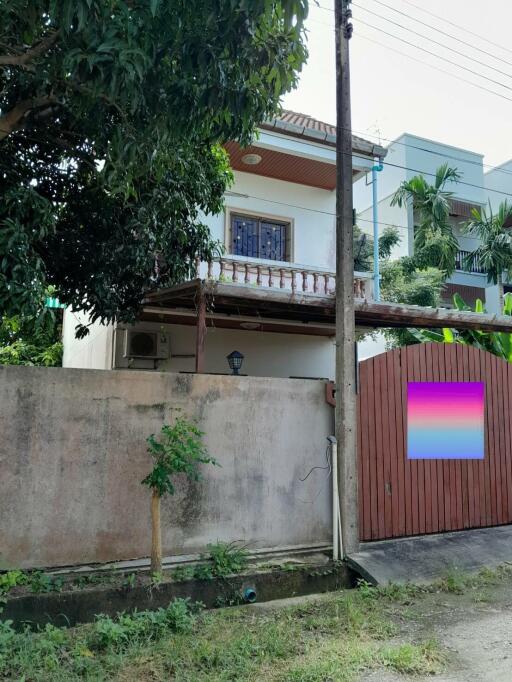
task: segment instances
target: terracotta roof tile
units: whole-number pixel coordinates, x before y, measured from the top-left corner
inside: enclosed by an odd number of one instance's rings
[[[288,110],[284,110],[279,116],[262,124],[262,129],[276,129],[283,133],[298,137],[314,140],[334,147],[336,143],[336,126],[316,119],[308,115]],[[381,146],[357,136],[352,135],[353,149],[368,156],[374,156],[383,158],[386,154],[388,150]]]

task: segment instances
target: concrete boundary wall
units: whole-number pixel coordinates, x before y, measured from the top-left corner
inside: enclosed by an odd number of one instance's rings
[[[162,502],[163,550],[165,555],[189,554],[204,551],[208,542],[242,540],[253,548],[328,543],[330,539],[330,483],[327,470],[317,469],[302,483],[312,466],[325,466],[326,436],[332,432],[332,409],[324,403],[325,385],[321,381],[126,371],[102,371],[54,368],[0,367],[0,567],[49,567],[147,557],[150,549],[149,491],[139,483],[152,465],[144,440],[179,413],[197,419],[206,436],[206,446],[222,467],[204,467],[202,483],[179,480],[176,495]]]

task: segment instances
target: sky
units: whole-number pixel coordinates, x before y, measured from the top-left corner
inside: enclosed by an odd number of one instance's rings
[[[383,145],[407,132],[483,154],[485,164],[496,165],[512,159],[512,43],[509,39],[512,20],[512,2],[508,0],[488,0],[484,3],[470,0],[354,0],[352,7],[354,32],[350,45],[353,132]],[[283,107],[313,116],[326,122],[335,123],[334,0],[314,0],[310,0],[310,12],[307,22],[309,59],[301,75],[298,88],[284,97]]]

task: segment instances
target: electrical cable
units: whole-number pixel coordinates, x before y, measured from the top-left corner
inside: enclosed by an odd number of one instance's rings
[[[451,155],[444,152],[437,151],[408,143],[402,142],[364,131],[360,131],[352,129],[352,131],[355,135],[374,138],[380,141],[383,140],[387,142],[391,145],[397,145],[412,149],[418,150],[424,152],[437,156],[457,161],[469,165],[474,165],[478,167],[488,168],[492,171],[498,172],[512,176],[512,170],[508,170],[499,166],[494,166],[483,162],[474,161]]]
[[[472,31],[459,24],[456,23],[422,8],[421,6],[417,5],[409,0],[401,0],[405,3],[424,13],[444,22],[446,24],[448,24],[472,36],[480,39],[480,40],[511,54],[512,54],[512,49],[490,40],[483,35]]]
[[[429,68],[433,69],[452,78],[456,79],[462,82],[470,85],[483,91],[501,98],[512,103],[512,98],[488,88],[481,84],[474,82],[440,67],[439,66],[427,63],[414,56],[400,51],[377,40],[357,32],[356,36],[365,40],[373,43],[391,51],[401,56],[409,59]],[[311,18],[308,20],[317,24],[328,28],[335,34],[334,27]],[[406,43],[413,47],[417,47],[410,43]],[[485,76],[479,76],[481,77],[485,79]],[[433,56],[437,56],[432,52]],[[380,32],[380,29],[375,29]]]
[[[506,64],[512,66],[512,62],[508,61],[496,56],[489,52],[457,37],[445,31],[438,27],[435,27],[402,11],[397,9],[394,7],[389,5],[381,0],[374,0],[372,1],[396,13],[404,16],[411,20],[429,28],[439,34],[445,35],[447,37],[471,48]],[[446,21],[443,18],[442,21]]]
[[[472,49],[488,56],[509,66],[512,66],[512,62],[497,56],[492,53],[449,33],[444,31],[440,28],[418,19],[412,15],[407,13],[387,4],[381,0],[374,0],[372,1],[396,13],[405,17],[410,20],[420,24],[439,34],[443,35]],[[449,21],[444,18],[437,15],[432,15],[444,22],[452,25],[462,30],[467,30],[460,26]],[[334,14],[334,9],[318,4],[317,6],[321,9],[330,12]],[[497,44],[491,43],[495,46],[500,47],[506,51],[512,52],[506,48]],[[477,34],[467,31],[477,37],[482,37]],[[358,6],[356,3],[351,1],[351,5]],[[408,0],[402,0],[412,5]],[[412,30],[405,27],[401,27],[407,30]],[[365,11],[371,12],[370,9]],[[366,9],[360,6],[361,9]]]
[[[457,68],[461,69],[498,86],[508,90],[512,91],[512,86],[507,85],[497,80],[484,75],[470,68],[447,58],[439,55],[427,49],[374,25],[359,18],[357,21],[365,26],[377,31],[381,34],[386,35],[407,45],[447,63]]]
[[[366,8],[356,2],[352,2],[353,6],[406,31],[442,48],[462,57],[478,64],[508,78],[512,78],[512,74],[509,73],[485,63],[480,60],[466,54],[430,37],[416,31],[410,28],[392,20],[383,15]],[[480,77],[486,78],[485,74]]]
[[[313,466],[304,478],[299,478],[300,481],[303,482],[310,476],[313,471],[318,469],[323,470],[329,470],[328,477],[332,474],[332,467],[330,459],[330,448],[328,445],[326,449],[325,455],[327,466]]]
[[[469,183],[463,180],[458,180],[456,184],[463,185],[482,190],[482,191],[487,192],[495,193],[512,198],[512,193],[475,184],[476,183]],[[404,166],[399,164],[395,164],[391,162],[383,160],[384,165],[406,170],[421,175],[433,177],[437,176],[435,172],[413,168],[408,166]],[[351,156],[354,158],[368,161],[368,157],[352,152]],[[282,136],[265,130],[264,132],[270,136],[273,136],[280,139]],[[439,156],[444,156],[440,152]]]
[[[330,216],[335,217],[337,213],[318,209],[316,209],[280,201],[272,200],[267,198],[249,194],[233,192],[228,190],[225,195],[232,196],[237,196],[243,198],[248,198],[266,202],[276,205],[303,210]],[[377,224],[379,226],[390,227],[398,229],[402,229],[408,231],[412,229],[407,226],[399,225],[378,221]],[[365,222],[373,225],[373,220],[369,219],[365,219],[358,217],[356,222]],[[468,240],[479,242],[480,240],[476,238],[464,235],[460,235]]]

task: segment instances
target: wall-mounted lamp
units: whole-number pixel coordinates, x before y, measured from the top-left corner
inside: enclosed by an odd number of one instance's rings
[[[227,357],[228,363],[233,375],[239,375],[239,371],[241,368],[244,358],[243,354],[235,350],[235,351],[231,352]]]

